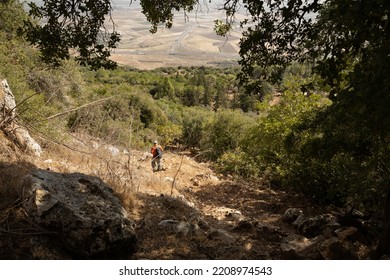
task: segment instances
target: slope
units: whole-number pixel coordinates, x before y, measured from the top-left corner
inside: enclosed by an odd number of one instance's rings
[[[182,151],[165,151],[163,162],[166,170],[152,173],[147,150],[141,151],[119,148],[81,134],[73,134],[72,139],[65,146],[46,142],[43,156],[39,158],[27,156],[20,152],[15,153],[10,150],[11,143],[2,146],[2,163],[14,161],[14,168],[23,162],[26,167],[23,172],[33,168],[48,169],[59,172],[81,172],[100,177],[110,185],[121,199],[130,216],[135,222],[136,232],[139,240],[137,253],[129,258],[136,259],[331,259],[339,258],[350,259],[365,258],[374,244],[371,239],[363,238],[359,228],[339,224],[337,219],[342,216],[341,210],[315,206],[302,196],[272,188],[263,181],[246,182],[233,177],[215,174],[208,164],[196,162],[189,153]],[[302,213],[300,222],[291,223]],[[289,210],[294,216],[288,216]]]

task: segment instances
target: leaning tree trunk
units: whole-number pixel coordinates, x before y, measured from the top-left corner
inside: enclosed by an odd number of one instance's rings
[[[378,245],[376,251],[376,256],[380,258],[384,255],[390,255],[390,187],[388,187],[386,193],[386,199],[384,207],[383,228],[381,237]]]

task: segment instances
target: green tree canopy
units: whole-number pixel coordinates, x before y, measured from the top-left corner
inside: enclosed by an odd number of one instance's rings
[[[61,59],[69,59],[71,51],[77,51],[76,60],[83,65],[88,65],[95,69],[102,67],[107,68],[112,68],[116,66],[115,62],[109,60],[110,50],[115,47],[119,40],[119,35],[115,30],[115,24],[111,31],[107,30],[104,25],[107,16],[110,16],[111,10],[111,0],[64,0],[60,1],[52,0],[43,0],[43,6],[38,6],[34,3],[29,3],[29,13],[33,20],[26,21],[22,30],[29,42],[39,46],[43,58],[47,63],[58,64]],[[37,20],[41,20],[43,24],[37,22]]]
[[[17,34],[17,29],[23,26],[23,21],[27,19],[27,15],[23,8],[22,4],[16,0],[1,0],[0,3],[0,32],[8,35],[8,40]]]

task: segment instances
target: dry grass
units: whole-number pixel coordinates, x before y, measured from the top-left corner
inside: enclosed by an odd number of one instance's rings
[[[134,204],[134,193],[139,186],[139,183],[135,182],[134,175],[134,171],[135,167],[133,165],[134,157],[131,158],[128,153],[123,153],[124,149],[118,149],[119,153],[114,155],[110,150],[111,146],[97,139],[83,135],[72,135],[72,140],[68,143],[61,144],[49,143],[45,143],[45,152],[43,158],[34,161],[39,168],[52,170],[56,172],[69,173],[78,172],[98,177],[111,187],[127,211],[132,211]]]
[[[28,156],[24,156],[22,152],[19,151],[15,145],[11,142],[0,132],[0,211],[2,211],[13,206],[16,202],[17,203],[20,196],[20,189],[23,177],[36,167],[32,164]]]
[[[19,161],[20,162],[10,163],[0,162],[0,211],[9,207],[17,203],[20,197],[20,189],[24,176],[28,174],[35,166],[27,162]]]
[[[22,207],[21,192],[23,181],[26,175],[35,169],[48,169],[56,172],[67,173],[79,172],[90,175],[99,177],[112,188],[114,192],[118,197],[127,211],[131,212],[134,207],[134,195],[131,189],[130,184],[129,167],[120,163],[122,159],[115,158],[104,147],[95,149],[92,144],[81,141],[75,141],[72,143],[56,144],[50,141],[42,143],[44,147],[44,153],[41,158],[33,157],[25,154],[21,151],[4,137],[1,137],[0,146],[0,259],[31,259],[30,245],[31,239],[42,234],[47,235],[48,233],[30,220]],[[52,255],[54,259],[67,257],[50,252],[48,256]]]

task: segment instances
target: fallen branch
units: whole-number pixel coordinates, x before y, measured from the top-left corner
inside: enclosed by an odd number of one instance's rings
[[[171,188],[171,194],[170,194],[172,197],[173,193],[174,186],[176,179],[176,178],[178,174],[179,173],[184,159],[184,155],[182,155],[180,164],[178,169],[174,177]]]
[[[57,114],[47,117],[46,120],[49,120],[57,117],[62,116],[64,115],[78,110],[89,106],[95,105],[108,100],[116,96],[112,96],[110,97],[109,97],[94,101],[80,106]]]

